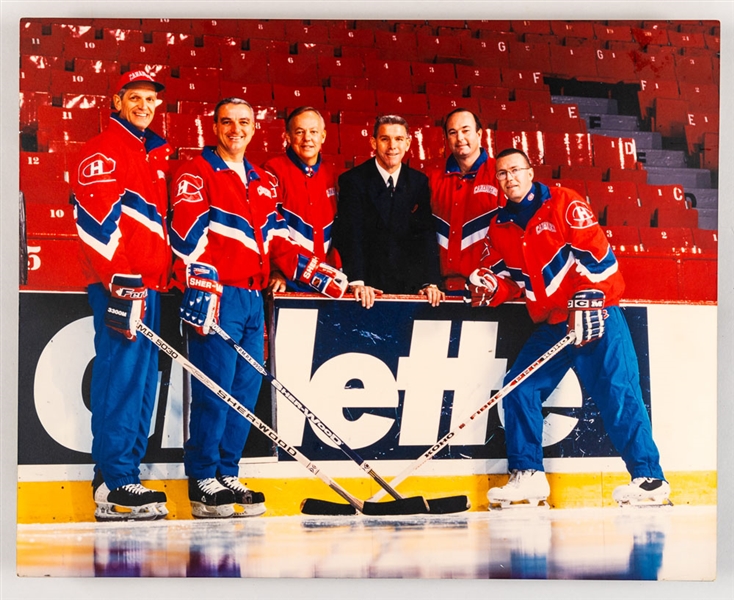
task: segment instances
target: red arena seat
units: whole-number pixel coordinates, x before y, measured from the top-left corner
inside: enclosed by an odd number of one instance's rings
[[[428,106],[426,94],[399,93],[377,90],[376,95],[377,107],[380,113],[388,113],[408,115],[425,115],[428,111]]]
[[[222,80],[220,83],[220,90],[222,98],[237,97],[247,100],[252,105],[265,106],[273,104],[273,86],[268,83],[244,83],[241,81],[230,81]]]
[[[456,82],[462,85],[467,86],[502,87],[502,78],[500,68],[491,66],[470,66],[458,64],[455,66],[456,72]]]
[[[544,133],[545,149],[545,160],[546,164],[558,165],[581,166],[592,166],[593,160],[591,141],[591,136],[588,134],[577,134],[548,132]]]
[[[592,135],[592,143],[594,155],[594,165],[606,170],[612,167],[626,169],[634,169],[637,162],[636,144],[634,138],[619,138],[600,135]]]
[[[388,90],[395,93],[412,93],[410,62],[405,60],[383,60],[371,58],[365,59],[365,71],[371,89],[380,90]]]
[[[462,56],[472,61],[472,65],[476,67],[495,68],[509,68],[509,55],[507,43],[501,39],[489,39],[461,38],[460,52]]]
[[[291,86],[311,86],[320,85],[317,64],[318,59],[316,55],[290,55],[271,53],[268,55],[269,65],[270,83]]]
[[[632,226],[602,226],[612,248],[616,255],[633,254],[638,254],[643,251],[640,239],[639,228]]]
[[[648,228],[641,228],[640,233],[641,241],[645,249],[649,252],[672,255],[676,254],[692,252],[694,244],[691,229],[684,227],[671,227],[665,228],[652,227]]]
[[[510,68],[518,70],[538,71],[542,73],[552,73],[549,44],[544,43],[511,42],[508,44],[509,50],[509,64]]]

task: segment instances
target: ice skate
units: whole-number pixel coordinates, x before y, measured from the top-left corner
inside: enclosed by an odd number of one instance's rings
[[[234,513],[235,493],[231,490],[224,486],[216,479],[212,477],[203,479],[189,479],[189,499],[191,503],[192,515],[196,518],[230,518]]]
[[[236,476],[217,476],[218,482],[228,489],[235,493],[235,508],[234,517],[248,517],[261,515],[266,511],[264,494],[248,489]]]
[[[498,508],[548,508],[547,499],[550,492],[548,481],[543,471],[529,470],[512,470],[509,480],[505,486],[492,488],[488,491],[487,496],[490,510]]]
[[[110,491],[105,483],[101,483],[94,491],[94,499],[97,506],[94,517],[99,521],[153,520],[165,517],[169,513],[165,507],[166,497],[165,493],[148,489],[138,483],[124,485]]]
[[[647,477],[639,477],[634,479],[628,484],[616,488],[612,494],[613,499],[622,507],[628,506],[643,507],[672,506],[672,502],[669,500],[670,490],[669,484],[664,480]]]

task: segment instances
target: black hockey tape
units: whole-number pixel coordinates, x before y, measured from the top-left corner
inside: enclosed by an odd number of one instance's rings
[[[355,515],[357,512],[355,508],[349,504],[345,504],[310,498],[306,498],[301,505],[301,513],[309,515],[321,515],[330,516]]]
[[[389,516],[398,515],[425,514],[429,513],[429,507],[427,501],[421,496],[416,497],[406,498],[385,502],[365,502],[362,511],[365,515],[372,516]]]
[[[430,514],[448,514],[462,512],[471,509],[471,503],[466,495],[459,495],[450,497],[431,499],[428,500],[429,510]]]

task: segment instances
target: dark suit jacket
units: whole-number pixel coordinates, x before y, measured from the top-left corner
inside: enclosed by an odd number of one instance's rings
[[[342,257],[343,269],[350,281],[363,280],[366,284],[392,294],[415,294],[427,284],[440,284],[440,273],[437,240],[430,202],[430,191],[428,179],[424,174],[403,164],[392,200],[373,158],[339,176],[339,197],[334,227],[334,244]]]

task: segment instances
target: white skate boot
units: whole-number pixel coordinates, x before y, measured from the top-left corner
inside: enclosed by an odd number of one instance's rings
[[[153,520],[163,518],[169,513],[165,507],[166,497],[165,493],[148,489],[138,483],[124,485],[110,491],[105,483],[101,483],[94,491],[94,499],[97,506],[94,517],[99,521]]]
[[[236,476],[220,476],[216,478],[223,486],[234,492],[235,498],[235,508],[234,517],[249,517],[262,515],[266,511],[264,494],[248,489]]]
[[[500,508],[510,508],[529,507],[534,508],[539,507],[548,508],[547,500],[550,490],[546,476],[543,471],[529,470],[512,470],[509,480],[505,486],[492,488],[488,491],[489,509]]]
[[[646,477],[640,477],[634,479],[628,484],[616,488],[612,494],[613,499],[621,506],[672,506],[672,502],[669,500],[670,490],[669,484],[664,480]]]

